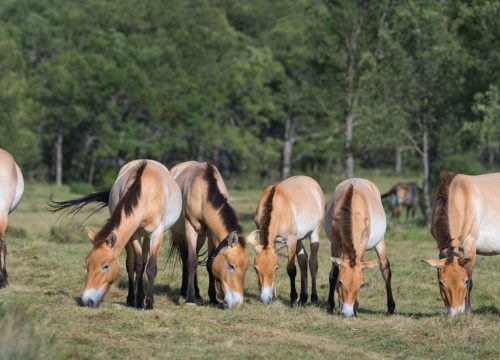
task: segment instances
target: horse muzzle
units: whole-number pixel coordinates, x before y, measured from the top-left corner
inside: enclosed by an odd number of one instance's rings
[[[98,288],[100,289],[88,289],[83,292],[81,300],[82,300],[82,305],[87,307],[96,308],[99,306],[103,298],[104,294],[104,289],[102,288]]]

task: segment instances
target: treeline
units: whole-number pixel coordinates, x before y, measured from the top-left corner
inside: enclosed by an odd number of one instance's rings
[[[475,173],[500,165],[500,3],[496,1],[442,1],[212,0],[175,1],[101,0],[75,1],[58,0],[4,0],[0,2],[0,146],[14,154],[28,179],[33,181],[82,182],[98,185],[111,183],[120,164],[135,158],[155,158],[169,165],[189,159],[207,160],[216,164],[225,175],[244,187],[275,180],[293,173],[341,173],[352,177],[358,168],[376,167],[421,170],[427,193],[442,169]]]

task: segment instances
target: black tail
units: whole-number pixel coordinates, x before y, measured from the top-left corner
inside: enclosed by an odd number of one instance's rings
[[[92,203],[99,203],[92,210],[92,214],[107,206],[109,199],[110,193],[110,189],[100,192],[93,193],[77,199],[73,199],[62,201],[55,201],[52,194],[47,202],[51,212],[55,213],[60,211],[64,211],[64,215],[73,215],[78,213],[84,207]]]
[[[381,199],[383,199],[390,196],[393,192],[394,189],[392,187],[389,191],[381,195]]]

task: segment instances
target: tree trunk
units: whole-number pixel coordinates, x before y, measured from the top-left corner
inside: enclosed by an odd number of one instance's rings
[[[294,134],[295,126],[294,122],[291,118],[287,118],[285,124],[284,143],[283,147],[282,172],[282,179],[285,179],[289,177],[291,170],[292,156],[293,150]]]
[[[396,148],[395,169],[395,173],[397,174],[401,174],[403,166],[403,151],[402,147],[398,147]]]
[[[63,159],[63,136],[60,132],[56,138],[55,145],[54,143],[55,153],[55,178],[56,186],[62,186],[62,181],[63,163],[62,165]]]
[[[347,92],[346,105],[347,109],[346,114],[346,140],[345,144],[346,160],[346,177],[351,179],[354,175],[354,161],[352,145],[352,139],[354,122],[355,116],[353,106],[354,99],[353,92],[353,85],[355,74],[354,66],[353,61],[354,61],[352,52],[349,50],[348,61]]]
[[[89,185],[93,185],[93,182],[95,170],[95,155],[92,154],[91,156],[91,160],[88,177],[88,183]]]
[[[425,205],[425,219],[426,226],[430,224],[431,215],[430,192],[430,168],[429,155],[428,132],[427,123],[424,117],[422,120],[422,157],[424,174],[423,185]]]

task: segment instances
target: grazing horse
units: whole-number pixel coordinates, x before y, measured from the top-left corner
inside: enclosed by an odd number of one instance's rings
[[[186,304],[192,304],[202,302],[197,282],[198,253],[208,236],[208,255],[207,268],[209,275],[209,286],[208,293],[211,304],[218,304],[215,284],[224,296],[224,303],[227,308],[231,308],[237,304],[242,304],[244,293],[244,279],[248,266],[248,261],[246,251],[246,239],[241,235],[242,231],[235,212],[228,202],[229,194],[220,173],[214,165],[202,162],[188,161],[177,165],[171,169],[172,176],[181,188],[183,203],[183,212],[177,223],[172,228],[172,244],[179,249],[183,267],[182,276],[181,295],[186,297]]]
[[[136,160],[126,164],[122,167],[114,184],[110,190],[88,195],[82,198],[60,202],[52,201],[51,205],[55,210],[72,209],[73,213],[92,202],[108,204],[111,216],[101,230],[95,236],[91,231],[87,232],[93,243],[93,248],[87,258],[87,277],[81,303],[85,306],[97,307],[103,299],[110,286],[119,277],[119,255],[125,246],[127,250],[127,268],[129,279],[129,291],[126,305],[139,307],[143,307],[144,295],[142,280],[145,267],[148,279],[146,294],[146,309],[152,309],[154,304],[153,289],[157,271],[157,257],[161,247],[164,233],[178,220],[182,209],[182,199],[179,187],[170,174],[167,168],[160,163],[152,160]],[[146,236],[141,247],[140,240]],[[134,270],[136,277],[134,282]]]
[[[340,314],[347,317],[357,316],[358,298],[359,292],[364,283],[364,275],[363,270],[377,265],[377,261],[362,261],[366,251],[374,247],[380,262],[380,268],[386,285],[388,313],[393,314],[395,307],[391,285],[391,271],[384,238],[386,227],[386,218],[378,188],[371,182],[365,179],[354,178],[345,180],[338,185],[327,207],[326,218],[324,227],[328,237],[331,241],[332,267],[330,274],[330,287],[328,301],[328,312],[334,312],[334,294],[337,289],[340,306]]]
[[[260,200],[255,215],[255,223],[259,230],[260,242],[256,243],[252,236],[247,237],[252,241],[256,254],[254,261],[254,265],[261,293],[260,297],[262,302],[267,304],[276,297],[275,278],[279,267],[278,262],[277,252],[281,246],[286,246],[288,250],[288,260],[287,271],[291,284],[290,300],[292,305],[297,301],[297,293],[295,285],[296,270],[295,257],[297,257],[301,273],[301,289],[299,303],[304,304],[308,299],[307,272],[307,265],[308,255],[303,244],[303,239],[309,237],[311,254],[309,262],[312,286],[311,293],[311,302],[317,303],[316,277],[318,266],[317,255],[319,247],[319,236],[324,216],[324,208],[325,202],[323,193],[318,183],[310,177],[304,176],[294,176],[267,188]]]
[[[436,241],[439,251],[439,259],[422,260],[428,264],[437,268],[438,281],[441,296],[450,315],[455,315],[470,309],[471,297],[473,268],[476,254],[485,255],[500,255],[500,173],[496,173],[474,176],[446,173],[442,176],[433,205],[431,232]]]
[[[398,183],[392,187],[389,191],[380,196],[382,199],[389,198],[389,206],[395,219],[399,219],[402,213],[404,208],[406,208],[406,219],[414,218],[417,207],[420,207],[424,214],[424,207],[423,190],[414,183]]]
[[[7,249],[5,239],[5,232],[7,227],[8,215],[15,210],[21,199],[24,189],[24,185],[23,176],[19,167],[12,156],[4,150],[0,148],[0,289],[8,285],[8,276],[6,266],[6,261]]]

